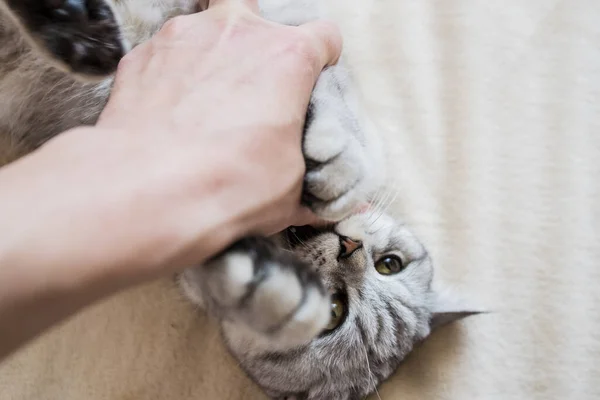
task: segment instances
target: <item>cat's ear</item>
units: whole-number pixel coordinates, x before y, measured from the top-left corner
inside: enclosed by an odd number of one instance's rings
[[[431,308],[432,312],[430,322],[430,329],[433,331],[443,326],[470,316],[488,312],[487,311],[473,307],[468,304],[454,295],[447,291],[441,291],[434,294],[432,299]]]

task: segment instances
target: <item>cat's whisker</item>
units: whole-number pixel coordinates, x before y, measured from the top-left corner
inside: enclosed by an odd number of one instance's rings
[[[372,207],[373,211],[373,213],[378,212],[384,209],[385,207],[384,205],[388,203],[389,199],[392,195],[391,191],[387,190],[383,191],[383,195],[380,197],[378,202]]]
[[[370,228],[372,228],[376,223],[382,215],[384,215],[389,208],[395,201],[400,191],[396,191],[396,193],[392,199],[391,197],[391,199],[386,206],[381,208],[380,210],[376,210],[378,213],[377,217],[370,223],[366,229],[369,234],[371,235],[375,234],[385,228],[385,224],[383,224],[375,229],[371,230]]]
[[[378,218],[376,219],[378,219],[389,210],[389,209],[395,202],[400,192],[397,190],[384,207],[380,210],[380,214]]]
[[[385,209],[396,197],[399,193],[400,192],[400,188],[395,186],[393,190],[389,190],[389,189],[385,192],[387,192],[386,201],[381,203],[380,205],[380,209]]]
[[[383,213],[385,209],[385,207],[379,207],[381,208],[374,209],[369,217],[368,221],[367,219],[368,224],[367,228],[370,228],[376,223]]]
[[[401,190],[397,189],[396,189],[394,194],[390,198],[388,202],[387,200],[387,204],[379,210],[379,214],[376,219],[369,224],[368,228],[371,228],[379,219],[393,204],[396,200]]]
[[[292,231],[293,235],[295,236],[299,243],[304,249],[309,250],[310,250],[310,247],[303,241],[302,240],[296,233],[297,232]]]
[[[281,251],[293,254],[295,254],[293,250],[288,249],[284,248],[280,248]]]
[[[373,198],[371,202],[371,211],[376,210],[378,209],[383,199],[386,195],[388,192],[381,187],[377,190],[377,191]]]
[[[373,388],[379,400],[382,400],[378,392],[376,382],[370,366],[368,355],[366,348],[366,344],[364,343],[364,339],[361,338],[362,348],[366,363],[369,375],[369,379],[373,385]]]

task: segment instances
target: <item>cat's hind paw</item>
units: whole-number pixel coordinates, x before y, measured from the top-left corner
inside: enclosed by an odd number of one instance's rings
[[[182,285],[189,298],[193,296],[193,285],[200,285],[203,301],[207,308],[220,318],[229,322],[240,323],[262,336],[285,343],[288,347],[308,342],[319,334],[328,324],[330,316],[330,299],[322,285],[317,272],[295,258],[292,254],[278,248],[266,238],[247,238],[239,241],[220,256],[205,265],[186,270],[183,274]]]

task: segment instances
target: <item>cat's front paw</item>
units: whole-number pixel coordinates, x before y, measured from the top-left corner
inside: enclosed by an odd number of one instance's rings
[[[93,77],[101,77],[109,75],[115,71],[120,60],[129,48],[123,38],[120,26],[114,11],[107,0],[8,0],[7,4],[22,27],[24,31],[43,52],[68,71],[76,74]]]
[[[258,335],[292,346],[307,342],[319,334],[326,326],[330,317],[330,306],[329,297],[322,285],[317,272],[295,258],[292,254],[278,248],[266,238],[247,238],[239,241],[220,256],[205,265],[186,270],[179,281],[185,293],[192,301],[201,297],[203,305],[219,318],[223,320],[248,327]]]
[[[367,136],[355,111],[350,106],[349,80],[344,70],[338,67],[332,67],[322,72],[313,94],[305,126],[304,151],[307,169],[304,182],[303,202],[321,217],[329,220],[338,221],[346,217],[367,201],[374,188],[376,179],[373,164],[379,162],[376,156],[370,155],[368,141],[372,139]]]

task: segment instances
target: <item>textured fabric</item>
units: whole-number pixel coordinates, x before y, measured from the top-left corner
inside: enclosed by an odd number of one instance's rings
[[[411,224],[436,258],[439,279],[453,284],[463,296],[494,311],[439,331],[409,358],[398,373],[379,390],[381,399],[599,399],[600,305],[600,45],[600,2],[593,0],[479,0],[330,0],[334,18],[340,22],[346,37],[346,50],[367,108],[387,139],[392,183],[398,194],[392,208]],[[264,399],[222,348],[215,324],[185,304],[167,279],[124,293],[93,307],[29,346],[0,367],[0,396],[2,400]]]

